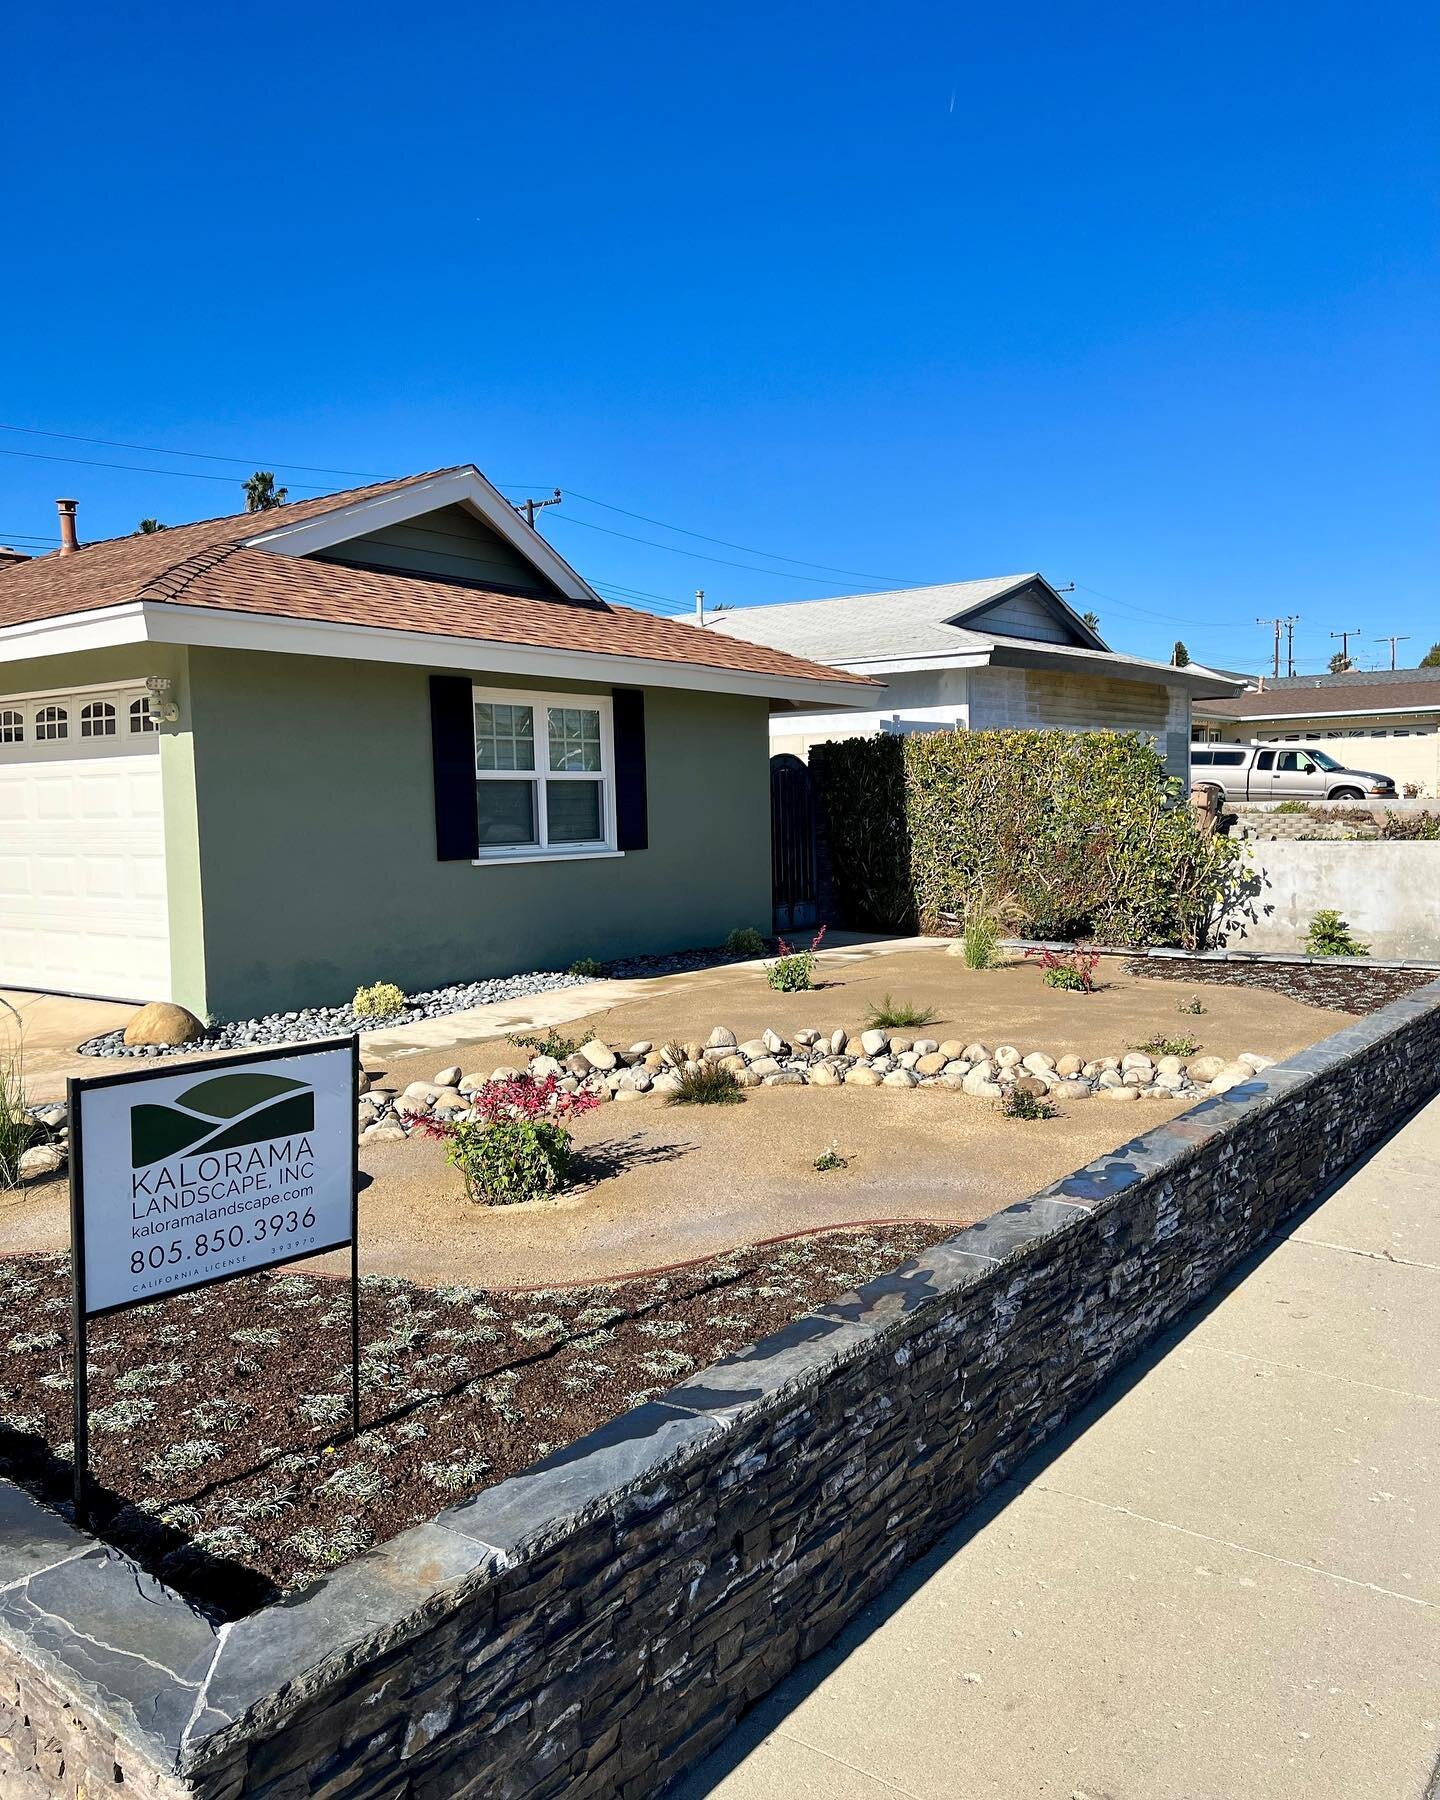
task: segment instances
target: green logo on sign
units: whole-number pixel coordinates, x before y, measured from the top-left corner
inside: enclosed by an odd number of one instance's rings
[[[132,1166],[137,1169],[182,1153],[219,1151],[315,1130],[314,1090],[298,1081],[264,1073],[239,1072],[215,1077],[188,1088],[169,1104],[139,1104],[130,1113]]]

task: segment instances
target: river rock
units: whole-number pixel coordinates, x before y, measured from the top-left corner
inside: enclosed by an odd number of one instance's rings
[[[838,1028],[830,1035],[830,1050],[832,1055],[844,1054],[849,1041],[848,1034],[844,1028]]]
[[[736,1047],[737,1043],[735,1032],[723,1026],[716,1026],[712,1031],[706,1041],[706,1048]]]
[[[597,1038],[589,1041],[581,1046],[580,1053],[593,1068],[606,1072],[613,1070],[617,1065],[618,1059],[610,1048]]]
[[[883,1053],[888,1047],[887,1035],[883,1030],[872,1028],[862,1032],[860,1040],[862,1050],[868,1056],[874,1056]]]
[[[205,1027],[202,1021],[186,1008],[172,1003],[156,1001],[142,1006],[127,1023],[122,1037],[126,1046],[171,1046],[188,1044],[204,1036]]]
[[[1114,1100],[1133,1101],[1139,1097],[1139,1090],[1137,1086],[1122,1084],[1104,1087],[1103,1091],[1107,1098]]]
[[[1056,1071],[1061,1077],[1069,1079],[1080,1075],[1085,1067],[1085,1060],[1078,1055],[1071,1053],[1060,1057],[1055,1065]]]
[[[940,1053],[938,1047],[933,1051],[919,1055],[914,1066],[917,1073],[922,1076],[933,1076],[943,1072],[948,1059]]]
[[[1022,1066],[1031,1074],[1041,1074],[1053,1072],[1057,1067],[1056,1059],[1047,1053],[1040,1051],[1033,1051],[1022,1058]]]
[[[965,1053],[965,1047],[960,1040],[950,1039],[939,1042],[938,1049],[948,1062],[962,1059]]]
[[[64,1165],[65,1155],[57,1144],[37,1144],[29,1147],[20,1154],[18,1161],[18,1172],[21,1183],[37,1180],[58,1172]]]
[[[883,1085],[894,1087],[913,1087],[917,1085],[916,1076],[909,1070],[902,1067],[891,1072],[883,1077]]]
[[[883,1077],[872,1068],[858,1063],[847,1072],[844,1079],[846,1085],[873,1087],[881,1084]]]
[[[1213,1080],[1226,1065],[1225,1059],[1215,1055],[1204,1055],[1192,1059],[1188,1065],[1188,1073],[1193,1082],[1203,1085]]]
[[[1015,1067],[1021,1063],[1021,1054],[1018,1048],[1012,1045],[999,1045],[995,1051],[993,1060],[999,1068]]]

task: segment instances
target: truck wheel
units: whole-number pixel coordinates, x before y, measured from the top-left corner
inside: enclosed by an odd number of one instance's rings
[[[1357,800],[1365,798],[1361,789],[1348,786],[1334,789],[1329,797],[1333,800]]]

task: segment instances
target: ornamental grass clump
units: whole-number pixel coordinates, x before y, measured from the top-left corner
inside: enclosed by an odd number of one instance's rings
[[[733,1071],[708,1060],[678,1073],[678,1086],[666,1096],[668,1105],[705,1105],[742,1103],[745,1095]]]
[[[564,1121],[594,1109],[600,1102],[595,1095],[561,1088],[554,1074],[539,1080],[526,1074],[486,1082],[470,1096],[474,1117],[465,1121],[417,1117],[418,1128],[446,1142],[446,1162],[460,1172],[468,1198],[475,1204],[507,1205],[531,1201],[559,1192],[567,1185],[573,1163],[573,1139]]]
[[[882,1004],[868,1007],[866,1020],[867,1028],[878,1029],[921,1027],[934,1023],[938,1016],[929,1006],[907,1002],[894,1002],[887,991]]]
[[[999,960],[998,951],[999,929],[996,921],[989,913],[981,911],[966,918],[962,934],[962,951],[965,967],[974,970],[985,970],[995,967]]]
[[[808,991],[813,989],[817,952],[826,932],[826,927],[822,924],[806,950],[796,950],[782,937],[777,939],[779,954],[775,961],[766,966],[766,979],[771,988],[778,992]]]
[[[23,1030],[18,1013],[5,1001],[0,1003],[16,1022],[8,1040],[0,1039],[0,1189],[18,1185],[20,1157],[40,1133],[28,1111],[26,1100]]]

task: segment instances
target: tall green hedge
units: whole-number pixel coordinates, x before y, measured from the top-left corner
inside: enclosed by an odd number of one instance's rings
[[[942,914],[992,913],[1005,929],[1029,935],[1127,944],[1197,946],[1231,885],[1238,848],[1228,839],[1204,835],[1151,743],[1130,733],[1009,731],[947,732],[853,740],[815,747],[810,758],[828,834],[836,895],[848,923],[878,929],[934,928]]]

